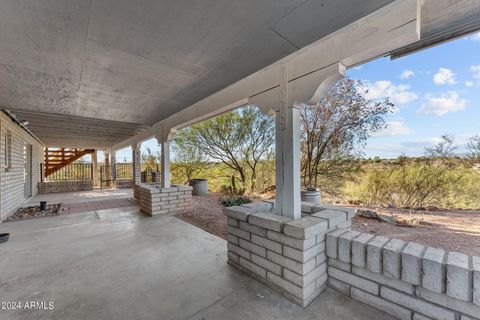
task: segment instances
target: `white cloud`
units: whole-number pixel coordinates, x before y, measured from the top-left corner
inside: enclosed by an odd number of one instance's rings
[[[450,69],[444,68],[440,68],[439,70],[434,76],[433,80],[435,84],[440,85],[446,85],[444,84],[452,85],[457,83],[455,79],[455,75]]]
[[[413,77],[415,75],[414,71],[410,70],[406,69],[408,70],[404,70],[400,76],[401,79],[407,79]]]
[[[473,87],[474,86],[474,82],[472,81],[465,81],[465,86],[469,87]]]
[[[383,80],[374,82],[373,84],[366,81],[366,85],[368,92],[364,95],[369,99],[381,99],[389,97],[392,103],[399,105],[404,105],[412,101],[417,99],[418,97],[413,91],[409,91],[410,87],[409,85],[395,85],[391,81]]]
[[[478,33],[475,33],[471,35],[466,37],[466,39],[470,40],[479,41],[480,41],[480,32],[476,32]]]
[[[430,94],[426,95],[426,101],[417,112],[419,114],[423,114],[427,115],[434,114],[432,115],[442,116],[450,112],[457,112],[465,109],[468,101],[464,99],[461,99],[456,91],[449,91],[445,93],[442,93],[439,97],[438,95]]]
[[[379,137],[392,136],[400,136],[412,134],[414,131],[413,129],[409,128],[407,124],[402,121],[394,120],[390,121],[387,121],[387,127],[384,129],[374,134],[373,136]]]
[[[401,143],[402,146],[409,149],[413,150],[418,148],[418,150],[423,150],[426,148],[424,147],[432,146],[441,142],[443,138],[439,137],[430,137],[428,138],[423,138],[412,141],[405,141]]]
[[[470,68],[470,72],[472,73],[475,78],[480,79],[480,65],[474,65],[476,66],[471,66]]]
[[[427,138],[421,138],[414,140],[405,141],[398,143],[382,143],[378,140],[370,140],[366,148],[366,154],[371,157],[378,156],[386,158],[396,158],[401,155],[404,154],[408,156],[421,156],[425,154],[425,148],[441,142],[441,137],[429,137]]]

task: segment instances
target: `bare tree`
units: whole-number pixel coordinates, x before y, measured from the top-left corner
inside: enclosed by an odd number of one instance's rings
[[[475,135],[468,140],[467,144],[467,148],[469,152],[468,156],[472,161],[472,162],[476,163],[480,162],[480,135]]]
[[[304,187],[321,187],[332,194],[340,186],[334,183],[349,170],[354,170],[350,160],[360,154],[360,149],[365,143],[370,134],[386,127],[384,116],[393,111],[393,104],[387,99],[380,101],[367,100],[365,93],[369,91],[362,82],[346,78],[338,82],[330,88],[318,104],[311,106],[305,106],[301,109],[302,131],[301,143],[302,149],[302,176]]]
[[[254,192],[256,188],[257,169],[260,162],[268,152],[273,148],[274,140],[274,124],[273,119],[261,113],[256,107],[249,106],[238,110],[220,115],[202,122],[179,132],[178,136],[187,144],[198,149],[198,151],[205,155],[210,159],[216,161],[220,161],[238,173],[240,180],[245,187],[249,181],[249,186],[250,192]]]

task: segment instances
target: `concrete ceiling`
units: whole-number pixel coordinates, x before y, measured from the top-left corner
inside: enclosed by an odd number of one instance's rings
[[[19,120],[28,120],[30,129],[47,145],[102,148],[110,146],[216,92],[225,87],[385,5],[393,0],[250,0],[232,1],[214,0],[4,0],[0,2],[0,106],[16,114]]]

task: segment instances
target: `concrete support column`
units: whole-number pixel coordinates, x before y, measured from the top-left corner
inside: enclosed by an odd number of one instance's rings
[[[278,111],[276,115],[276,208],[278,214],[293,219],[301,218],[300,180],[300,117],[298,108],[290,107],[283,111]]]
[[[164,188],[169,188],[170,186],[170,142],[162,142],[160,143],[161,149],[161,175],[162,177],[161,182],[162,182],[161,186]]]
[[[280,107],[276,113],[276,203],[275,207],[278,214],[292,219],[297,219],[301,218],[300,179],[300,112],[297,107],[289,105],[287,73],[288,71],[286,63],[282,71],[282,79],[280,87]]]
[[[141,183],[141,159],[140,144],[135,144],[131,145],[132,151],[132,155],[133,175],[133,181],[134,185],[137,184]]]
[[[114,151],[112,151],[110,155],[111,169],[111,178],[112,184],[111,182],[111,187],[115,188],[116,186],[116,152]]]
[[[110,159],[110,155],[108,151],[106,151],[104,152],[105,166],[105,179],[107,182],[107,187],[110,187],[111,185],[111,172]]]
[[[92,164],[92,182],[94,187],[98,186],[98,181],[97,170],[98,166],[97,155],[97,150],[95,150],[95,152],[91,154]]]

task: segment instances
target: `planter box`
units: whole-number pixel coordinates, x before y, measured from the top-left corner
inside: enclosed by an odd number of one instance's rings
[[[166,215],[180,213],[190,209],[191,208],[192,188],[193,187],[181,185],[173,185],[168,188],[162,188],[156,183],[143,183],[135,185],[134,190],[136,197],[139,201],[141,211],[151,216],[158,215]]]

